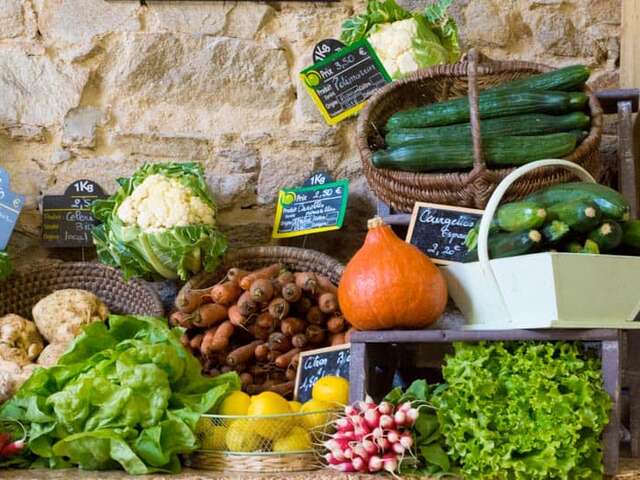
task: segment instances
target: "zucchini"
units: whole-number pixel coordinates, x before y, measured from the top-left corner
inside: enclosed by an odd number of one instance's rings
[[[513,202],[502,205],[497,211],[496,218],[498,226],[503,230],[510,232],[533,229],[539,227],[544,223],[547,213],[545,209],[538,203],[527,201],[520,201],[518,202]]]
[[[553,220],[552,222],[544,226],[541,232],[546,242],[551,243],[555,243],[564,238],[568,234],[570,230],[569,226],[565,223],[557,220]]]
[[[583,247],[578,241],[574,240],[565,244],[563,249],[570,253],[582,253],[583,249]]]
[[[588,97],[585,93],[581,92],[569,92],[570,104],[570,108],[575,111],[584,110],[588,102]]]
[[[513,81],[496,86],[488,90],[492,91],[503,90],[505,89],[538,91],[541,90],[559,90],[568,91],[577,89],[585,84],[590,75],[589,69],[583,65],[573,65],[548,72],[531,76],[527,78]]]
[[[491,118],[519,114],[536,112],[565,113],[571,109],[571,98],[568,93],[560,92],[515,92],[507,90],[494,92],[484,92],[479,95],[478,103],[480,118]],[[468,122],[470,118],[469,99],[464,97],[454,99],[398,112],[392,115],[387,122],[386,129],[391,130],[401,128],[413,128],[437,126]]]
[[[491,136],[526,136],[560,132],[572,130],[581,130],[588,129],[590,122],[590,117],[582,112],[574,112],[558,116],[536,113],[488,119],[481,123],[481,132],[484,138]],[[386,145],[392,147],[411,143],[432,142],[443,140],[453,140],[458,141],[465,138],[471,138],[471,128],[469,123],[458,124],[440,127],[399,129],[390,131],[385,136]]]
[[[489,238],[488,247],[489,245],[489,256],[491,259],[508,257],[520,255],[528,253],[534,250],[540,244],[542,237],[539,231],[535,230],[526,230],[526,231],[507,233],[499,233]],[[470,262],[477,261],[477,249],[468,251],[463,260],[465,262]]]
[[[560,220],[569,226],[569,228],[577,232],[588,232],[597,226],[601,220],[601,214],[595,203],[587,200],[574,200],[569,202],[555,204],[547,208],[548,217],[552,220]]]
[[[416,172],[424,172],[468,169],[473,166],[473,151],[471,139],[452,142],[441,142],[437,145],[426,143],[417,143],[404,145],[374,152],[372,158],[372,162],[375,167]],[[522,165],[529,162],[541,159],[562,157],[573,151],[576,145],[576,139],[574,135],[569,133],[557,133],[548,135],[490,138],[483,141],[483,151],[485,159],[490,166],[507,166]]]
[[[630,247],[637,249],[640,249],[640,220],[634,220],[627,223],[623,226],[624,233],[623,234],[622,242],[625,246]]]
[[[600,253],[600,249],[598,243],[590,239],[587,239],[580,253],[594,254],[598,254]]]
[[[471,230],[470,230],[465,238],[464,243],[468,250],[472,250],[476,248],[480,225],[480,221],[477,221]],[[495,218],[491,222],[489,229],[489,236],[499,232],[500,229]]]
[[[594,183],[584,182],[575,182],[562,184],[554,185],[538,191],[526,197],[527,200],[538,202],[547,207],[553,204],[575,200],[590,200],[596,204],[606,219],[611,219],[619,222],[623,222],[629,220],[629,212],[630,208],[628,203],[620,193],[606,186]]]
[[[620,245],[623,237],[623,231],[621,226],[615,221],[605,221],[596,229],[590,232],[588,236],[588,239],[598,244],[599,250],[605,252],[615,249]]]

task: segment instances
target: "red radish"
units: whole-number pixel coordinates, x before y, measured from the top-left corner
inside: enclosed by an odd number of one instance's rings
[[[345,462],[338,465],[337,466],[339,471],[347,473],[352,473],[356,471],[351,462]]]
[[[378,452],[378,449],[373,441],[365,439],[362,441],[362,445],[366,452],[370,455],[374,454]]]
[[[361,440],[370,433],[370,431],[365,425],[357,427],[354,430],[354,434],[357,440]]]
[[[390,415],[393,411],[393,406],[391,403],[387,402],[381,402],[379,406],[378,407],[378,411],[379,411],[381,415]]]
[[[387,438],[390,443],[393,444],[398,443],[400,440],[400,434],[398,431],[394,430],[390,430],[387,434],[386,438]]]
[[[378,456],[373,456],[371,457],[370,457],[368,466],[370,472],[377,472],[381,470],[383,466],[383,460]]]
[[[389,415],[381,415],[379,424],[381,428],[386,429],[391,429],[395,427],[395,423],[393,418]]]
[[[329,440],[324,443],[325,448],[332,451],[344,451],[349,445],[349,440],[343,438],[339,439],[336,438]]]
[[[412,406],[412,402],[408,401],[407,401],[397,407],[396,411],[401,411],[406,413]]]
[[[419,415],[419,413],[418,409],[412,408],[406,412],[407,420],[407,422],[409,426],[413,426],[416,422]]]
[[[382,461],[384,465],[383,467],[385,471],[389,472],[390,473],[394,473],[397,469],[398,468],[398,464],[396,455],[392,453],[389,453],[384,455]]]
[[[407,422],[407,418],[405,412],[403,411],[396,411],[393,418],[397,426],[405,426]]]
[[[399,455],[403,455],[405,451],[405,448],[399,443],[394,443],[392,448],[394,452],[398,454]]]
[[[413,445],[413,437],[411,433],[408,432],[404,432],[406,433],[403,433],[399,441],[399,442],[404,448],[408,450],[409,448],[410,450]]]
[[[369,456],[368,452],[365,449],[362,444],[358,444],[353,447],[353,452],[356,457],[364,460],[368,460]]]
[[[368,409],[364,414],[364,419],[366,423],[370,428],[374,428],[378,426],[380,421],[380,416],[379,412],[375,409]]]
[[[351,431],[354,429],[354,425],[346,418],[341,418],[337,420],[336,424],[338,428],[338,431]]]
[[[342,462],[346,460],[344,456],[344,454],[342,450],[333,450],[332,453],[334,457],[338,462]]]
[[[349,405],[346,405],[344,411],[346,416],[350,417],[358,414],[357,410],[353,406]]]
[[[0,451],[7,445],[10,443],[11,439],[11,438],[10,434],[6,433],[0,433]]]
[[[352,461],[352,465],[357,471],[364,472],[366,471],[367,463],[364,459],[357,457],[355,457]]]
[[[24,447],[25,443],[23,440],[19,440],[8,444],[4,446],[0,452],[0,457],[6,457],[17,454],[17,453],[21,452]]]
[[[341,462],[331,453],[327,453],[324,458],[326,458],[325,459],[329,465],[339,465]]]
[[[383,438],[384,436],[384,432],[382,428],[378,427],[373,430],[372,434],[375,440],[376,439]]]
[[[375,442],[378,446],[378,447],[384,451],[385,451],[391,448],[391,444],[388,439],[387,439],[383,437],[376,439]]]
[[[353,450],[350,448],[345,448],[343,451],[344,457],[347,459],[352,459],[353,457]]]

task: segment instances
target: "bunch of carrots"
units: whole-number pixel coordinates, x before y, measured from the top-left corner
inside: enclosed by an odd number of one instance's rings
[[[278,263],[252,272],[237,268],[231,268],[221,282],[209,288],[183,291],[176,300],[177,311],[172,314],[171,323],[188,329],[181,341],[202,361],[204,372],[212,376],[232,370],[239,373],[245,391],[250,394],[271,391],[287,396],[293,391],[299,353],[305,350],[347,343],[349,333],[349,326],[339,311],[336,286],[325,276],[309,272],[291,272]]]

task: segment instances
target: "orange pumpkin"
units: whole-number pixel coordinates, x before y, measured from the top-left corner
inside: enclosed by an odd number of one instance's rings
[[[357,329],[364,330],[397,329],[401,328],[412,329],[425,328],[439,318],[446,307],[448,295],[446,282],[442,274],[429,258],[414,246],[398,238],[389,226],[385,225],[379,216],[368,221],[368,231],[364,244],[349,262],[344,270],[338,289],[338,297],[341,311],[347,320]]]

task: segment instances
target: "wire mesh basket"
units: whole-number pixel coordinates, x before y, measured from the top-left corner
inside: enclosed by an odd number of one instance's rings
[[[339,410],[323,410],[303,413],[255,416],[203,415],[197,424],[196,433],[200,441],[201,449],[188,456],[184,461],[188,466],[208,470],[258,472],[275,472],[312,470],[322,467],[318,450],[321,443],[331,431],[331,426],[338,415]]]

